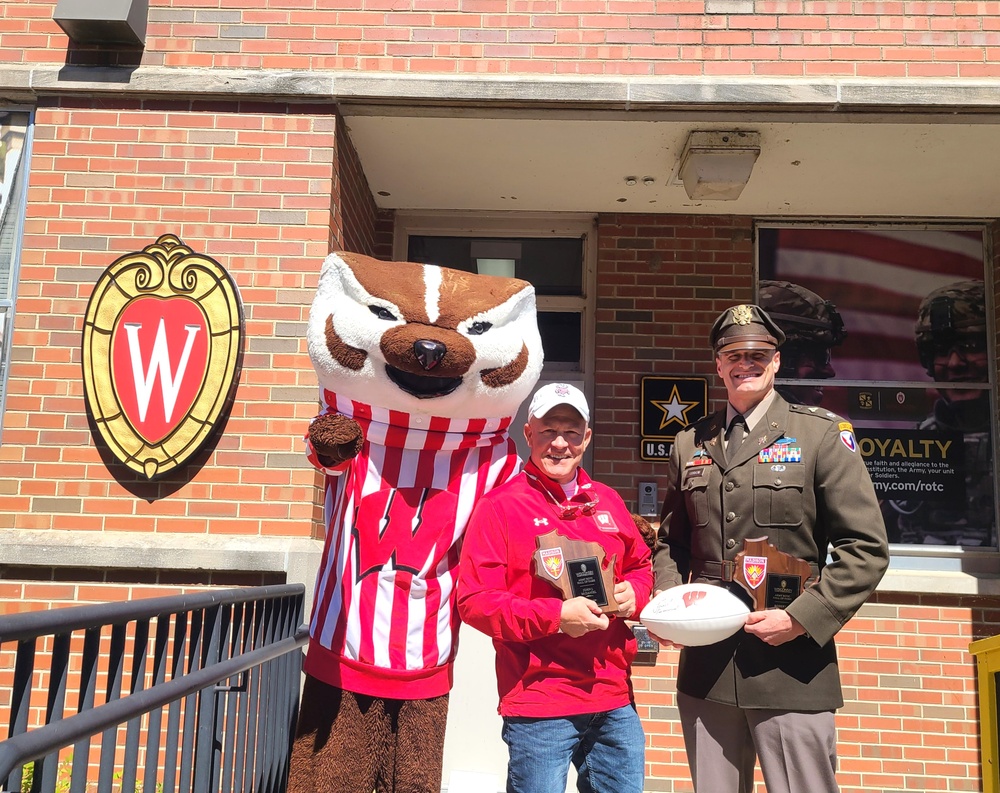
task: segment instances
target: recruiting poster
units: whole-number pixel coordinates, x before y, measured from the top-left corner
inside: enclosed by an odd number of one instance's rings
[[[775,388],[788,400],[822,407],[850,418],[882,507],[890,540],[894,543],[989,548],[997,546],[993,449],[991,340],[993,335],[985,283],[983,228],[795,227],[759,228],[758,233],[758,302],[786,332]]]

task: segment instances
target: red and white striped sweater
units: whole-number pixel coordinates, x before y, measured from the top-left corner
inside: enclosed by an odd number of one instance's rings
[[[478,497],[517,474],[520,461],[507,431],[511,418],[453,419],[412,414],[370,406],[323,391],[327,411],[349,416],[360,424],[365,442],[359,455],[335,469],[324,469],[310,445],[309,460],[327,474],[325,486],[326,541],[317,581],[305,671],[326,683],[358,693],[393,699],[421,699],[439,696],[450,691],[459,619],[453,602],[462,535]]]

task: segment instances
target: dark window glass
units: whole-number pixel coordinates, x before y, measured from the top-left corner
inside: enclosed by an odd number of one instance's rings
[[[572,364],[574,366],[563,366],[559,368],[579,370],[581,351],[582,314],[574,312],[547,312],[543,311],[538,313],[538,322],[546,363]]]
[[[469,272],[481,272],[477,265],[477,259],[506,259],[514,261],[514,276],[532,283],[538,296],[579,296],[583,294],[583,238],[482,238],[431,236],[410,236],[407,257],[409,261],[439,265]]]

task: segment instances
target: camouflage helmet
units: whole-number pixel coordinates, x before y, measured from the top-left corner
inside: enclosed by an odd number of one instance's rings
[[[985,345],[987,325],[984,281],[968,280],[947,285],[930,292],[921,302],[915,327],[915,336],[921,363],[929,374],[933,375],[933,361],[936,351],[963,341],[980,341]]]
[[[759,286],[759,303],[784,332],[786,337],[785,346],[792,347],[805,344],[814,344],[825,347],[841,345],[847,334],[843,320],[833,303],[823,299],[815,293],[800,285],[786,281],[770,280],[761,280]]]

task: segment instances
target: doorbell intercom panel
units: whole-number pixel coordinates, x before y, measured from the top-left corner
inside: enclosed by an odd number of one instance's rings
[[[659,511],[658,496],[658,490],[656,482],[640,482],[638,488],[638,514],[642,516],[657,516]]]

